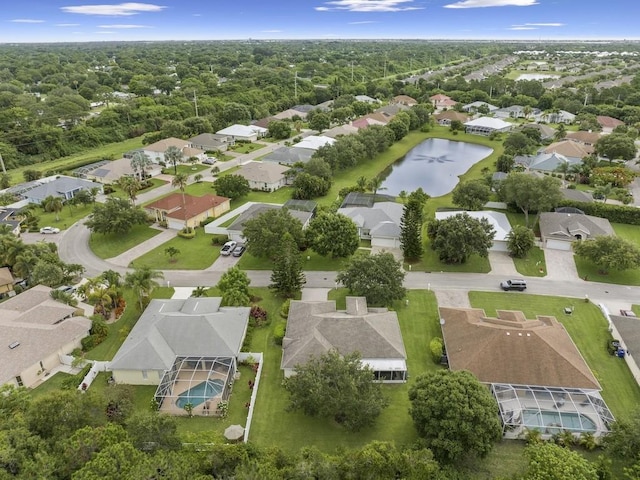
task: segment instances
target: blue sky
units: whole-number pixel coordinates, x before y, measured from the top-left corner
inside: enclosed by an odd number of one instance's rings
[[[168,0],[110,3],[106,0],[16,0],[4,3],[0,15],[0,42],[62,42],[148,40],[292,39],[329,39],[333,38],[356,39],[448,38],[453,39],[640,39],[636,24],[640,8],[639,0],[611,0],[607,2],[591,0]]]

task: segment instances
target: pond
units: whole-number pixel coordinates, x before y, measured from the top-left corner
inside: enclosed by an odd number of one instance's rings
[[[541,80],[556,79],[560,78],[560,75],[550,74],[528,73],[523,73],[525,74],[521,74],[517,77],[516,81],[527,80]]]
[[[459,181],[458,176],[463,174],[476,163],[490,155],[493,150],[485,146],[442,139],[432,138],[421,143],[412,149],[402,158],[383,171],[381,175],[384,179],[381,193],[396,196],[403,190],[409,193],[421,187],[428,194],[433,197],[444,195],[452,191]]]

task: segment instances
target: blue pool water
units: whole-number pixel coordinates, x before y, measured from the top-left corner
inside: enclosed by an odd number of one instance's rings
[[[586,431],[595,432],[598,426],[588,417],[582,414],[575,412],[561,412],[530,410],[523,410],[523,422],[526,427],[532,429],[537,429],[543,431],[548,428],[549,433],[556,433],[561,430],[578,431]]]
[[[191,403],[195,407],[201,404],[207,400],[221,393],[224,388],[224,381],[217,379],[216,379],[203,382],[180,394],[175,404],[180,408],[184,408],[186,404]]]

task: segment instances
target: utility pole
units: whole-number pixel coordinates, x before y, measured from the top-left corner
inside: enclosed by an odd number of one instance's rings
[[[198,108],[197,99],[196,90],[194,90],[193,95],[194,102],[195,108],[195,116],[198,117]]]
[[[4,162],[1,153],[0,156],[0,165],[2,169],[2,171],[5,175],[7,173],[6,170]]]
[[[588,93],[585,93],[584,106],[588,105],[587,104],[588,98]]]

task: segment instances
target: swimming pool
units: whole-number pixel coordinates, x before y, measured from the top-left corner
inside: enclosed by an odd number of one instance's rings
[[[184,408],[185,405],[189,403],[194,407],[195,407],[212,398],[219,394],[223,391],[225,382],[219,379],[213,379],[201,383],[180,394],[175,404],[180,408]]]
[[[564,430],[579,432],[597,432],[597,426],[590,418],[583,414],[575,412],[562,412],[529,410],[523,410],[523,422],[524,426],[530,429],[536,429],[546,433],[554,434]]]

